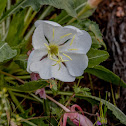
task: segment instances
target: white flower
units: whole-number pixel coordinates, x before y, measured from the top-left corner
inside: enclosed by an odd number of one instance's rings
[[[38,73],[42,79],[46,79],[55,78],[65,82],[70,82],[74,81],[77,76],[81,76],[88,65],[88,58],[86,54],[90,48],[91,46],[91,38],[89,34],[85,31],[84,30],[80,30],[77,28],[73,26],[67,26],[63,27],[57,23],[51,21],[47,21],[37,20],[35,24],[36,28],[33,35],[32,42],[34,49],[31,53],[28,59],[27,71],[30,73],[35,72],[33,73]]]

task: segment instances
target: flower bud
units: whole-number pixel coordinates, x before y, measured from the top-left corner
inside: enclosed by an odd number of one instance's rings
[[[98,5],[102,0],[88,0],[88,3],[91,8],[96,8]]]

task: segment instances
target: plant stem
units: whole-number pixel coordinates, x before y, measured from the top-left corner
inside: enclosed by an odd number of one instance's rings
[[[29,94],[39,101],[43,104],[43,100],[38,97],[32,93],[29,93]]]
[[[1,73],[5,75],[9,76],[15,79],[24,84],[26,82],[24,81],[19,78],[8,73],[4,72],[0,70],[0,74]]]
[[[35,101],[39,101],[34,98],[29,96],[28,96],[24,94],[17,93],[13,92],[14,95],[19,97],[23,97],[27,99],[28,99]]]
[[[25,0],[21,0],[13,6],[13,8],[8,10],[0,19],[0,23],[4,21],[7,17],[13,14],[16,10],[22,6],[23,3],[24,5]]]
[[[17,78],[22,79],[30,79],[30,75],[25,75],[27,76],[16,76]],[[5,77],[5,80],[15,80],[15,78],[11,77]]]
[[[59,106],[66,112],[70,112],[70,110],[63,105],[52,98],[50,96],[46,95],[46,99],[47,98],[55,103]]]
[[[6,33],[5,22],[6,21],[3,21],[2,23],[2,27],[3,37]]]
[[[78,13],[77,18],[75,18],[75,17],[70,20],[67,24],[67,25],[72,23],[79,17],[89,10],[92,9],[88,4],[89,3],[87,3],[82,10]]]
[[[25,35],[23,42],[24,40],[27,41],[29,39],[33,32],[35,28],[34,24],[32,27],[26,35],[26,37]],[[50,6],[49,5],[39,18],[39,20],[42,20],[48,13],[52,7]]]
[[[2,39],[2,41],[6,41],[5,40],[8,34],[10,23],[10,15],[6,20],[6,33]],[[7,5],[7,10],[9,10],[11,6],[11,0],[8,0]]]
[[[94,89],[91,76],[92,75],[88,74],[91,87],[92,91],[93,91],[93,95],[95,95]]]
[[[37,125],[27,120],[22,118],[22,121],[30,125],[31,126],[37,126]]]
[[[82,7],[86,5],[86,2],[82,4],[75,9],[76,11],[80,9]],[[57,22],[59,23],[62,22],[64,20],[68,17],[70,16],[68,15],[65,16],[61,19]]]
[[[73,93],[72,97],[71,95],[70,97],[66,104],[65,103],[65,107],[69,105],[67,104],[71,104],[70,103],[75,94]],[[63,109],[62,109],[60,113],[62,113]]]
[[[20,110],[20,112],[24,113],[24,110],[21,106],[19,102],[15,96],[14,95],[12,91],[10,90],[8,90],[9,93],[13,101],[16,105],[19,110]]]
[[[37,13],[38,12],[34,12],[31,17],[26,23],[25,21],[25,26],[22,32],[21,36],[23,36],[29,25]]]
[[[64,111],[69,112],[71,111],[63,105],[58,102],[52,98],[50,96],[46,95],[47,98],[55,103],[61,107]],[[0,74],[1,73],[14,78],[19,81],[23,84],[26,83],[24,81],[12,75],[7,73],[0,70]],[[43,101],[39,98],[33,94],[31,93],[29,93],[29,94],[38,100],[43,103]],[[12,94],[12,92],[10,91],[11,96]],[[13,96],[14,96],[14,95],[13,94]]]
[[[110,84],[111,88],[112,97],[114,105],[116,106],[116,104],[113,91],[112,84]]]
[[[24,19],[24,23],[26,23],[27,22],[29,17],[31,14],[33,10],[31,6],[28,10],[26,15]]]
[[[13,81],[9,80],[5,80],[11,84],[16,85],[17,83]]]

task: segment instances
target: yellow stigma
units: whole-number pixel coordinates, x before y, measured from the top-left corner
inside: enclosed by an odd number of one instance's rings
[[[54,44],[50,44],[49,46],[50,50],[48,50],[51,55],[58,55],[59,50],[58,46]]]
[[[48,51],[48,54],[52,56],[55,56],[53,55],[57,56],[59,52],[59,50],[58,45],[54,44],[47,45],[46,43],[43,44],[47,47]]]

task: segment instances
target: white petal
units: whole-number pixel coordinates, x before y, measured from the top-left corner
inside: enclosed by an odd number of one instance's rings
[[[42,49],[40,50],[39,48],[38,50],[34,50],[30,53],[27,64],[27,70],[29,73],[33,72],[29,70],[31,69],[29,69],[31,64],[34,62],[42,60],[40,59],[47,54],[47,50],[46,49]]]
[[[72,36],[77,32],[74,30],[72,30],[68,28],[65,28],[61,26],[55,25],[55,21],[53,25],[53,22],[52,24],[47,22],[43,22],[43,27],[45,36],[46,36],[50,43],[54,43],[59,45],[62,44],[67,40],[71,38],[72,38]],[[63,36],[66,35],[65,37]]]
[[[45,47],[44,43],[48,44],[47,39],[46,41],[43,29],[43,25],[38,25],[40,26],[36,28],[33,35],[32,40],[32,44],[34,48],[34,49],[38,49],[45,48]]]
[[[42,79],[46,79],[55,78],[64,82],[73,82],[75,79],[75,77],[71,76],[68,71],[66,67],[62,64],[61,63],[61,67],[59,71],[59,66],[58,64],[54,66],[53,66],[56,62],[47,58],[46,58],[41,61],[35,62],[30,65],[30,69],[31,71],[39,74]]]
[[[38,27],[41,23],[43,26],[43,22],[49,24],[51,24],[53,26],[61,26],[61,25],[55,22],[46,20],[38,20],[35,22],[35,26]]]
[[[54,42],[58,44],[59,45],[60,45],[72,38],[73,38],[74,35],[78,33],[77,32],[76,30],[64,27],[60,27],[54,30],[54,32],[55,37],[54,38]]]
[[[46,37],[50,43],[54,43],[59,45],[62,44],[68,40],[72,38],[74,38],[72,37],[76,34],[80,35],[84,33],[83,32],[77,28],[73,26],[67,26],[63,27],[57,23],[52,21],[49,21],[39,20],[35,22],[35,25],[37,28],[41,26],[42,24],[43,30],[44,37],[45,35]]]
[[[50,43],[53,41],[55,41],[55,36],[57,36],[55,31],[59,31],[59,28],[62,28],[62,26],[55,22],[51,21],[49,21],[39,20],[35,22],[35,25],[38,29],[38,25],[40,28],[41,24],[43,28],[43,32],[46,37]]]
[[[69,28],[73,30],[75,30],[79,33],[82,34],[83,33],[82,30],[79,29],[73,26],[69,25],[67,26],[65,26],[65,28]]]
[[[73,76],[81,76],[84,72],[85,68],[86,69],[88,65],[88,59],[87,55],[83,54],[78,54],[66,53],[72,60],[69,59],[69,61],[66,61],[65,63],[68,69],[69,73]],[[63,57],[63,59],[68,60],[68,59],[67,57]]]
[[[84,33],[78,36],[77,34],[72,42],[72,40],[70,40],[65,44],[60,47],[60,51],[63,52],[68,52],[75,53],[86,54],[89,50],[91,46],[92,41],[91,37],[88,32],[84,31],[82,32]]]
[[[61,63],[61,67],[59,70],[59,65],[58,64],[54,66],[52,66],[52,76],[55,78],[64,82],[73,82],[75,79],[75,77],[71,76],[68,71],[66,67],[62,64]]]
[[[49,58],[44,58],[43,60],[36,62],[35,62],[30,65],[30,69],[31,71],[39,74],[42,79],[48,79],[52,78],[51,68],[52,66],[52,60],[48,59]]]
[[[77,32],[77,28],[75,29],[67,27],[63,27],[57,23],[55,22],[49,21],[45,21],[39,20],[35,23],[36,27],[37,27],[41,25],[43,25],[43,30],[44,34],[49,41],[50,43],[54,43],[59,45],[62,44],[69,39],[71,39],[76,33],[77,35],[78,30]]]

